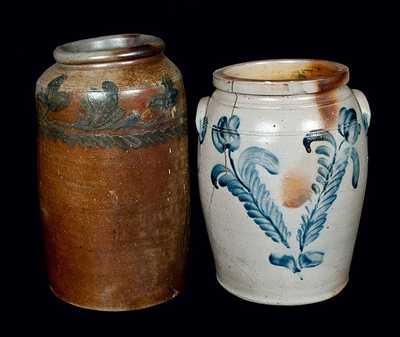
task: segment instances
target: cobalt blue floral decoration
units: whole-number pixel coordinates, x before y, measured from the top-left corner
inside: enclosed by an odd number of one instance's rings
[[[214,145],[219,152],[222,153],[227,149],[232,152],[238,149],[240,145],[240,136],[237,130],[240,125],[240,118],[234,115],[229,118],[225,116],[220,118],[217,125],[213,127],[212,134],[212,138]]]
[[[346,171],[348,160],[351,159],[353,166],[352,184],[355,189],[358,183],[360,166],[358,152],[354,147],[360,133],[361,126],[358,122],[355,110],[343,107],[339,113],[338,131],[343,138],[338,147],[335,137],[328,130],[317,130],[307,133],[302,142],[308,154],[312,152],[311,145],[315,142],[321,142],[325,143],[315,148],[315,153],[319,155],[317,172],[315,181],[311,186],[314,196],[309,204],[305,208],[306,212],[301,217],[301,223],[296,236],[299,246],[299,251],[296,255],[272,253],[269,257],[269,262],[274,265],[286,268],[297,274],[304,268],[315,268],[323,262],[325,252],[321,250],[315,250],[305,251],[306,247],[318,239],[328,219],[328,212],[336,199],[339,188]],[[258,167],[263,168],[270,174],[275,175],[279,173],[279,160],[272,152],[257,146],[251,146],[242,151],[236,164],[231,154],[240,148],[240,136],[239,132],[240,118],[234,115],[229,118],[225,116],[221,117],[212,131],[212,138],[215,148],[221,153],[226,151],[229,159],[229,167],[218,163],[213,168],[211,174],[211,181],[216,188],[225,187],[242,202],[247,214],[271,240],[290,249],[289,239],[291,234],[284,221],[282,212],[261,180],[258,171]]]
[[[195,119],[200,142],[198,149],[198,172],[201,203],[213,253],[218,281],[226,290],[243,299],[254,302],[273,305],[296,305],[318,302],[334,296],[344,288],[348,280],[351,260],[361,213],[367,178],[368,151],[367,132],[371,117],[368,101],[361,91],[347,87],[350,72],[345,65],[330,61],[282,59],[247,62],[218,69],[213,74],[213,83],[216,88],[212,96],[200,98]]]
[[[361,130],[361,126],[357,119],[356,111],[352,108],[349,109],[345,107],[340,109],[339,116],[338,131],[345,139],[349,144],[354,145],[357,140]]]

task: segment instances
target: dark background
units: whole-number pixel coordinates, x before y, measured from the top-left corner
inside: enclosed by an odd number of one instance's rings
[[[10,170],[3,183],[10,188],[6,194],[3,215],[5,229],[2,246],[5,250],[3,279],[7,284],[4,288],[7,311],[0,316],[7,322],[15,321],[14,328],[22,328],[61,331],[83,325],[95,333],[107,328],[114,330],[122,328],[131,335],[141,327],[161,333],[182,332],[189,334],[202,330],[213,333],[212,324],[220,328],[242,328],[249,333],[258,326],[265,335],[275,330],[282,333],[292,329],[297,333],[313,334],[321,328],[331,330],[337,328],[345,332],[345,326],[361,327],[380,326],[381,332],[393,322],[392,311],[388,305],[396,295],[394,274],[398,266],[397,257],[391,253],[395,246],[391,243],[396,225],[391,208],[389,190],[394,190],[396,172],[384,168],[396,153],[395,143],[391,143],[388,127],[394,120],[392,104],[389,94],[390,80],[396,68],[393,48],[396,22],[390,17],[394,10],[375,4],[350,7],[350,3],[302,3],[295,6],[289,3],[239,1],[221,2],[144,1],[80,3],[55,1],[51,3],[36,3],[30,7],[14,4],[5,33],[13,32],[3,71],[12,70],[11,82],[3,92],[3,99],[12,104],[7,116],[13,120],[5,126],[7,132],[3,139],[3,167]],[[181,69],[186,87],[188,104],[192,190],[192,232],[186,291],[175,299],[165,304],[138,312],[104,313],[75,308],[56,299],[48,290],[37,201],[34,90],[35,81],[47,67],[54,63],[52,52],[57,45],[84,38],[128,32],[144,33],[160,36],[166,43],[166,55]],[[318,58],[334,60],[348,65],[350,69],[350,87],[362,90],[368,97],[373,112],[369,136],[370,165],[367,193],[348,286],[335,298],[318,304],[296,307],[276,307],[253,304],[232,296],[217,284],[212,256],[199,201],[196,176],[196,138],[194,122],[196,106],[199,99],[213,92],[212,73],[216,68],[235,63],[266,58]]]

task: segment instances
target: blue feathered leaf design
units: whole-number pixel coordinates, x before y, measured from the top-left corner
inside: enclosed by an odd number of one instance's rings
[[[307,152],[310,153],[311,151],[311,143],[315,142],[316,141],[325,141],[329,143],[333,146],[333,147],[336,152],[336,142],[334,138],[330,132],[325,130],[314,130],[308,133],[307,133],[303,139],[303,144]],[[329,150],[327,146],[325,146],[327,145],[321,146],[316,150],[319,151],[327,150],[329,155]]]
[[[208,125],[208,118],[205,116],[200,122],[199,140],[200,144],[203,144],[205,137]]]
[[[129,128],[136,124],[137,124],[140,119],[140,115],[138,112],[134,111],[131,115],[116,122],[113,126],[114,129],[120,129]]]
[[[315,151],[318,154],[325,155],[323,156],[329,157],[330,155],[330,150],[328,146],[324,145],[321,145],[317,147]]]
[[[282,213],[277,205],[273,201],[269,191],[267,191],[265,184],[261,183],[256,166],[258,165],[267,170],[270,174],[275,175],[279,173],[279,160],[274,154],[267,150],[256,146],[252,146],[243,151],[239,158],[238,166],[240,176],[253,197],[254,203],[257,208],[259,213],[253,219],[265,232],[273,241],[282,243],[287,247],[289,247],[288,239],[289,233],[284,221]]]
[[[315,194],[313,201],[313,206],[306,206],[306,213],[302,217],[302,222],[300,227],[297,232],[297,239],[299,243],[301,252],[303,252],[305,246],[317,239],[327,220],[327,214],[329,209],[337,198],[337,193],[345,173],[349,158],[351,158],[353,164],[352,187],[357,188],[359,178],[360,166],[358,153],[354,146],[357,141],[360,129],[360,125],[357,121],[357,116],[354,109],[348,109],[344,107],[340,111],[340,116],[338,126],[338,130],[343,139],[338,147],[336,141],[329,131],[316,130],[305,135],[303,142],[307,152],[311,152],[311,143],[315,141],[324,141],[331,146],[331,150],[326,144],[318,146],[315,151],[319,155],[316,182],[311,187]],[[299,259],[306,257],[300,255]],[[302,263],[299,263],[302,267]]]
[[[259,165],[267,170],[270,174],[274,175],[278,174],[279,170],[279,161],[277,157],[271,152],[265,149],[255,146],[251,146],[253,147],[249,147],[240,154],[238,165],[240,174],[246,182],[246,178],[249,178],[249,172],[254,170],[256,165]],[[247,182],[250,183],[250,181]]]
[[[220,117],[218,124],[213,126],[212,131],[212,140],[215,147],[220,153],[224,153],[226,149],[232,152],[237,150],[240,146],[240,135],[238,131],[240,124],[240,119],[237,115],[232,115],[229,119],[225,116]]]
[[[366,134],[368,133],[369,123],[369,121],[368,114],[364,112],[361,114],[361,118],[364,129]]]
[[[271,264],[289,269],[290,270],[294,273],[297,273],[301,271],[297,264],[295,258],[291,255],[282,254],[284,255],[273,253],[269,256],[269,260]]]
[[[338,153],[335,138],[326,130],[322,136],[317,137],[311,133],[307,134],[303,142],[307,151],[311,150],[309,145],[314,141],[327,141],[331,146],[333,150],[332,154],[325,145],[318,146],[315,152],[321,155],[318,161],[318,167],[316,181],[311,187],[315,194],[312,207],[306,206],[306,213],[302,217],[302,222],[300,227],[297,232],[297,237],[300,247],[300,251],[303,251],[305,247],[319,237],[320,232],[324,227],[327,220],[327,212],[337,198],[337,193],[344,175],[348,160],[349,154],[349,150],[347,149]]]
[[[354,109],[344,107],[339,110],[338,134],[343,138],[338,145],[335,138],[328,130],[315,130],[306,134],[303,140],[303,145],[308,153],[312,152],[311,145],[315,142],[325,142],[315,147],[314,151],[318,156],[317,162],[318,166],[315,180],[312,184],[313,198],[305,208],[306,212],[301,217],[301,223],[297,233],[296,238],[299,243],[299,252],[295,254],[288,253],[284,254],[272,253],[269,257],[269,263],[288,269],[294,273],[298,273],[305,268],[313,268],[323,263],[325,252],[314,250],[304,251],[306,247],[318,238],[327,221],[329,210],[337,198],[338,192],[350,159],[353,167],[352,182],[353,188],[357,188],[360,172],[360,159],[355,145],[359,137],[361,125],[357,120],[357,114]],[[261,181],[259,169],[263,168],[271,175],[279,174],[279,160],[274,154],[267,150],[257,146],[250,146],[241,153],[238,159],[237,166],[231,154],[240,148],[240,135],[238,131],[240,121],[238,116],[233,115],[229,119],[224,116],[219,119],[218,126],[214,126],[212,137],[215,146],[218,151],[225,154],[225,165],[217,164],[213,167],[211,174],[211,181],[216,188],[225,187],[242,202],[247,214],[259,227],[265,234],[275,242],[283,244],[286,248],[290,248],[289,241],[290,235],[279,207],[274,202],[265,184]],[[228,158],[230,165],[228,169]]]
[[[361,130],[361,126],[357,119],[357,114],[355,110],[351,108],[342,107],[339,112],[338,123],[338,130],[340,134],[350,145],[354,145],[356,143]]]
[[[324,253],[320,251],[309,251],[307,252],[301,253],[299,256],[298,261],[300,268],[310,268],[315,267],[319,265],[323,262]]]
[[[360,171],[360,165],[359,156],[357,150],[353,147],[351,150],[351,157],[353,165],[352,184],[353,188],[357,188],[358,184],[359,177]]]
[[[230,170],[223,165],[221,164],[216,164],[213,168],[211,174],[211,180],[214,187],[218,189],[219,187],[218,182],[218,178],[223,172],[227,173],[232,174],[231,170]]]
[[[264,149],[259,147],[249,147],[240,155],[238,164],[239,172],[236,170],[236,166],[229,151],[229,157],[232,170],[226,168],[221,164],[216,164],[213,168],[211,174],[211,179],[215,187],[227,187],[230,192],[241,201],[249,216],[260,228],[269,237],[275,242],[281,243],[289,249],[289,243],[288,241],[290,234],[284,222],[282,214],[278,207],[273,201],[269,192],[261,181],[255,165],[258,165],[264,168],[271,174],[277,174],[279,170],[279,162],[276,156]]]

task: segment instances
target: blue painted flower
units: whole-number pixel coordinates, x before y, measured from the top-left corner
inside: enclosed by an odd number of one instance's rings
[[[212,132],[212,138],[214,145],[219,152],[222,153],[227,149],[228,149],[232,152],[238,149],[240,145],[240,136],[238,130],[240,124],[240,120],[238,116],[234,115],[229,118],[229,119],[225,116],[221,117],[218,122],[217,126],[214,126]]]
[[[354,145],[356,143],[361,130],[361,124],[357,122],[357,118],[356,111],[352,108],[342,107],[339,113],[339,118],[338,129],[339,133],[343,136],[345,140],[350,146],[347,150],[350,155],[353,165],[353,169],[352,184],[355,189],[358,184],[359,177],[360,171],[360,165],[359,156],[357,151]]]
[[[199,140],[200,144],[203,144],[205,137],[208,125],[208,118],[205,116],[199,123]]]
[[[361,130],[361,126],[358,122],[356,112],[353,108],[342,107],[339,113],[339,117],[338,130],[340,134],[344,137],[346,141],[352,145],[356,143]]]

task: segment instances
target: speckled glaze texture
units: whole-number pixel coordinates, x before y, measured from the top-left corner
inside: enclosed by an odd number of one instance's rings
[[[319,60],[269,60],[228,66],[214,72],[215,91],[211,97],[202,98],[199,103],[196,118],[196,125],[199,133],[198,170],[201,201],[216,266],[217,279],[226,290],[246,300],[273,305],[298,305],[322,301],[339,293],[346,286],[366,188],[368,160],[367,145],[367,132],[370,120],[370,110],[365,96],[359,90],[351,90],[347,85],[349,74],[347,67],[337,63]]]
[[[40,203],[46,249],[50,287],[56,296],[69,303],[86,308],[109,311],[115,311],[139,309],[167,301],[177,295],[183,288],[188,235],[189,209],[189,188],[185,92],[180,72],[162,53],[163,43],[160,39],[144,35],[130,34],[79,41],[59,47],[54,51],[57,63],[44,72],[37,82],[36,94],[39,124],[38,153]]]

